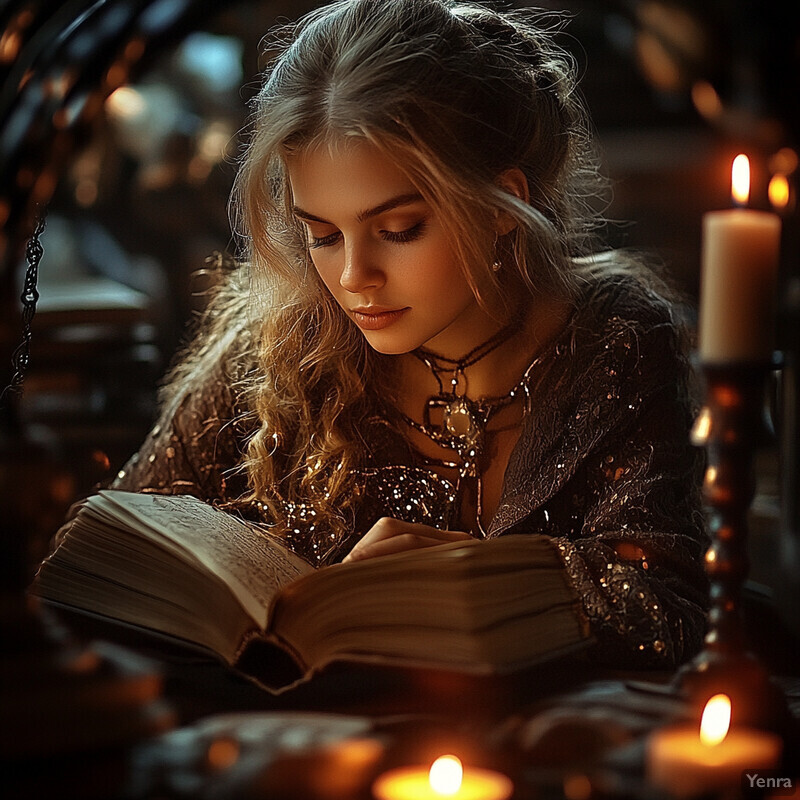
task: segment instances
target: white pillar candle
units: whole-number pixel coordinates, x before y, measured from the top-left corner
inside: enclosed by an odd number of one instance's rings
[[[777,214],[742,208],[710,212],[704,215],[699,321],[699,349],[701,361],[707,364],[770,360],[773,347],[775,294],[779,254],[781,223]],[[744,203],[749,193],[749,171],[748,167],[745,188],[737,187],[734,173],[734,193]]]

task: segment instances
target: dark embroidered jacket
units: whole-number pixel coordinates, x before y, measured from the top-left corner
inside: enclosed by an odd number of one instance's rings
[[[568,578],[573,583],[597,641],[595,655],[605,664],[621,667],[672,667],[699,648],[704,629],[705,579],[701,558],[706,544],[699,497],[699,452],[688,443],[692,412],[688,387],[688,364],[669,303],[629,278],[613,278],[588,286],[575,314],[530,375],[531,407],[507,468],[502,497],[487,532],[490,537],[516,531],[552,535],[560,549]],[[207,343],[192,380],[173,394],[144,444],[117,476],[114,488],[163,493],[187,493],[228,506],[247,516],[261,519],[258,504],[239,501],[246,488],[239,465],[249,428],[234,387],[239,376],[252,366],[243,356],[248,330],[244,322],[220,340]],[[388,420],[376,416],[365,428],[371,450],[351,539],[334,542],[311,510],[286,506],[289,544],[315,564],[338,561],[381,515],[445,527],[453,513],[454,487],[423,464]]]

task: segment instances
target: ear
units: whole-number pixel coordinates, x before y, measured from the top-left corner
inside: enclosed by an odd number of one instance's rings
[[[507,192],[514,195],[525,203],[529,203],[530,197],[528,182],[524,173],[517,166],[505,170],[498,175],[494,182]],[[517,226],[517,222],[506,211],[498,211],[495,223],[495,230],[498,235],[505,235]]]

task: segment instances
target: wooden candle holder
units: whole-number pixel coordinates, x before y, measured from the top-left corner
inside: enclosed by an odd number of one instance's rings
[[[704,649],[679,671],[677,679],[679,689],[702,705],[713,693],[724,692],[731,697],[737,721],[770,727],[782,716],[785,703],[782,693],[771,681],[766,669],[755,655],[748,650],[742,613],[742,590],[749,571],[748,546],[748,512],[755,493],[754,455],[773,437],[771,422],[766,412],[765,387],[771,364],[765,361],[722,364],[702,364],[702,373],[705,381],[706,401],[692,431],[692,444],[704,447],[707,455],[703,492],[709,512],[710,546],[705,557],[705,567],[710,583],[710,603]]]

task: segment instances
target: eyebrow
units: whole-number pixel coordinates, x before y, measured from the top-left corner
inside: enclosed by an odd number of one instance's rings
[[[358,213],[356,217],[359,223],[366,220],[402,206],[411,204],[423,200],[422,194],[416,193],[407,193],[396,196],[374,207]],[[292,209],[295,216],[306,220],[319,222],[325,224],[332,224],[329,221],[308,212],[293,204]]]

